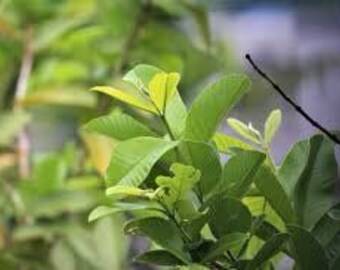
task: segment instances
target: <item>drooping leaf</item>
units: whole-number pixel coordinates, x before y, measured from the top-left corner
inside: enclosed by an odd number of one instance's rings
[[[217,129],[222,119],[249,89],[250,85],[250,82],[248,78],[242,75],[230,75],[222,79],[211,85],[206,89],[202,93],[195,101],[192,106],[188,115],[184,134],[184,138],[188,140],[199,141],[206,141],[210,140]]]
[[[273,110],[270,114],[265,123],[265,126],[264,139],[267,144],[269,144],[272,140],[275,135],[281,124],[281,121],[282,115],[280,110]]]
[[[94,119],[87,123],[84,127],[85,130],[94,132],[98,133],[120,140],[126,140],[137,137],[146,136],[152,136],[156,137],[158,135],[152,131],[146,126],[139,122],[135,119],[127,114],[116,111],[108,115],[102,116]]]
[[[256,130],[250,125],[246,125],[242,122],[236,119],[232,118],[228,118],[227,121],[228,125],[237,133],[247,139],[257,144],[261,144],[261,140],[260,133]]]
[[[302,228],[297,226],[289,226],[288,228],[291,236],[292,242],[291,246],[293,255],[299,270],[313,270],[328,269],[329,266],[327,260],[326,255],[322,247],[313,236],[309,232]]]
[[[246,270],[254,270],[262,264],[274,256],[282,250],[283,246],[289,239],[289,235],[285,233],[279,233],[281,234],[276,234],[271,237],[261,248],[255,256],[246,267]]]
[[[270,205],[275,211],[286,223],[290,223],[294,220],[294,216],[292,207],[290,202],[288,198],[280,184],[280,183],[275,176],[267,166],[262,166],[257,173],[255,177],[255,183],[257,187],[262,193],[267,200]]]
[[[167,74],[162,72],[155,75],[152,79],[149,84],[149,90],[150,96],[155,105],[159,111],[163,114],[164,114],[166,108],[168,103],[175,93],[180,79],[180,75],[177,73],[171,73]]]
[[[170,141],[149,137],[139,137],[119,143],[114,150],[106,175],[107,184],[110,186],[118,184],[128,186],[139,186],[145,179],[153,166],[163,154],[177,145],[177,142]]]
[[[254,148],[253,147],[238,139],[229,135],[221,133],[216,133],[213,138],[213,140],[216,145],[219,152],[227,154],[233,154],[233,148],[238,148],[244,150],[251,150]]]
[[[134,258],[134,260],[139,262],[146,263],[163,266],[176,266],[184,264],[184,262],[179,258],[170,252],[166,250],[152,250],[144,253]]]
[[[200,180],[198,186],[198,191],[202,197],[202,199],[207,199],[213,192],[220,181],[222,172],[222,168],[219,160],[219,156],[216,150],[210,145],[206,143],[200,142],[186,141],[182,141],[179,147],[180,150],[183,155],[186,162],[201,172]]]
[[[168,220],[158,217],[147,217],[149,218],[135,219],[129,222],[125,226],[124,231],[127,233],[136,233],[145,235],[149,237],[157,244],[173,254],[184,262],[188,264],[191,260],[190,256],[184,249],[184,243],[180,232],[174,223]]]
[[[226,252],[232,249],[237,247],[241,244],[247,239],[247,235],[243,233],[231,233],[223,236],[213,245],[211,247],[206,255],[202,260],[202,262],[207,262],[215,260],[217,258],[222,255]]]
[[[113,88],[114,87],[104,86],[97,86],[91,89],[91,90],[100,92],[108,95],[112,97],[129,105],[131,105],[137,108],[154,114],[158,114],[157,110],[156,109],[152,104],[151,102],[146,102],[142,100],[141,100],[136,97],[121,90]]]
[[[299,224],[306,228],[311,229],[316,223],[331,207],[333,203],[332,197],[334,189],[335,182],[337,178],[337,165],[334,153],[334,146],[328,139],[321,135],[314,135],[311,139],[300,142],[296,144],[288,155],[280,169],[279,174],[280,181],[285,188],[286,192],[294,202],[294,210],[296,214],[296,219]],[[297,164],[293,164],[296,160]]]
[[[255,175],[259,169],[261,165],[265,159],[265,155],[263,153],[254,151],[244,151],[233,157],[227,162],[223,169],[223,175],[221,185],[217,188],[221,193],[225,192],[228,196],[240,198],[247,192],[254,179]]]
[[[227,234],[237,232],[246,233],[250,228],[252,219],[251,214],[246,206],[241,202],[237,200],[232,198],[227,198],[219,197],[211,203],[210,208],[210,218],[209,225],[215,237],[219,238]]]

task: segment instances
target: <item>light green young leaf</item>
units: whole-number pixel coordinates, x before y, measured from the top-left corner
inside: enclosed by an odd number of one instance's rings
[[[222,119],[250,88],[250,81],[245,75],[228,75],[205,89],[200,96],[196,99],[191,108],[187,118],[185,131],[184,134],[184,138],[188,140],[199,141],[209,141],[212,137],[219,125]]]
[[[265,123],[265,128],[264,139],[267,144],[269,144],[272,140],[275,135],[281,124],[282,115],[280,110],[273,110],[270,114]]]
[[[172,98],[168,102],[167,106],[165,108],[165,117],[170,127],[170,128],[176,139],[179,139],[182,135],[185,127],[185,123],[187,115],[186,108],[178,92],[175,91]],[[138,88],[142,87],[147,91],[149,91],[149,85],[151,81],[157,74],[166,72],[156,67],[149,65],[141,64],[136,66],[124,76],[124,80],[129,82],[133,84]]]
[[[91,89],[91,90],[100,92],[108,95],[118,100],[130,105],[134,106],[139,109],[155,114],[159,114],[158,113],[155,107],[150,103],[140,100],[137,98],[121,90],[117,89],[107,86],[97,86]]]
[[[144,181],[154,164],[169,150],[175,147],[179,143],[150,137],[138,137],[119,143],[115,148],[109,166],[106,172],[106,181],[109,186],[112,186],[117,184],[127,186],[132,186],[137,187]]]
[[[116,111],[108,115],[102,116],[94,119],[87,123],[83,128],[88,131],[99,133],[119,140],[125,140],[135,138],[135,137],[150,136],[156,137],[158,135],[152,131],[146,126],[136,120],[132,117],[124,113]]]
[[[176,163],[171,166],[170,170],[174,175],[173,177],[159,176],[156,178],[156,182],[160,188],[157,194],[157,197],[171,206],[178,201],[186,199],[188,192],[192,190],[195,185],[199,180],[201,175],[200,171],[190,166],[186,166],[182,164]]]
[[[149,90],[150,96],[155,105],[159,111],[163,114],[164,114],[166,106],[175,93],[180,79],[180,75],[177,73],[169,73],[169,74],[162,72],[163,73],[159,73],[154,76],[149,84]]]
[[[250,125],[246,125],[242,122],[236,119],[232,118],[228,118],[227,121],[228,125],[237,133],[247,139],[257,144],[261,144],[261,138],[260,133],[256,130]]]

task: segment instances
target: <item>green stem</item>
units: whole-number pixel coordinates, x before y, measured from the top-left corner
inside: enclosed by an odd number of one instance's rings
[[[169,218],[173,221],[175,225],[179,230],[183,236],[184,240],[189,243],[193,241],[186,231],[184,230],[176,218],[174,213],[171,212],[168,208],[165,203],[164,204],[160,198],[157,199],[158,203],[162,206],[166,213]]]

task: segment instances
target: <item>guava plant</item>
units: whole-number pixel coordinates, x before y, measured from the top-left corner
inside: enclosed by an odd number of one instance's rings
[[[156,265],[178,267],[182,269],[276,269],[283,259],[295,269],[305,270],[340,269],[340,223],[339,206],[333,203],[333,194],[337,171],[333,142],[320,134],[298,142],[292,147],[281,164],[277,166],[271,156],[270,144],[281,123],[281,111],[275,110],[268,116],[263,133],[238,120],[229,118],[226,122],[240,135],[240,139],[217,131],[225,116],[250,89],[251,82],[245,75],[229,75],[217,81],[202,91],[190,108],[186,108],[177,90],[180,79],[179,73],[168,73],[150,65],[138,65],[124,76],[119,88],[104,86],[94,87],[93,90],[106,94],[143,112],[143,118],[137,119],[127,113],[119,111],[94,119],[85,125],[86,130],[102,134],[118,141],[113,150],[111,161],[105,173],[106,191],[110,203],[96,207],[89,216],[90,221],[121,212],[130,212],[131,219],[123,226],[126,234],[147,236],[153,243],[150,249],[139,255],[136,260]]]

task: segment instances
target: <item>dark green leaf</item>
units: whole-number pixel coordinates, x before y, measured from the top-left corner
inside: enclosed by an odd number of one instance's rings
[[[252,217],[247,207],[238,200],[231,198],[225,198],[219,197],[211,203],[210,210],[210,218],[209,225],[214,235],[218,238],[230,233],[239,232],[245,233],[250,229]]]
[[[184,264],[182,260],[178,258],[167,250],[151,250],[135,257],[134,261],[135,260],[139,262],[152,264],[156,265],[167,266],[176,266]]]

